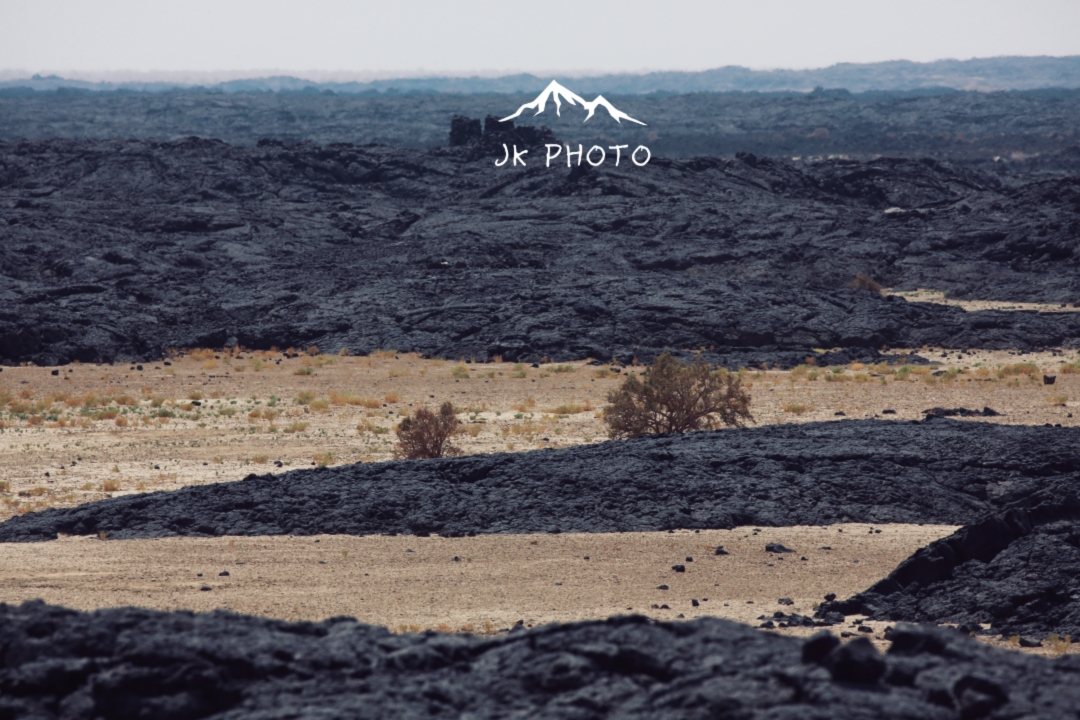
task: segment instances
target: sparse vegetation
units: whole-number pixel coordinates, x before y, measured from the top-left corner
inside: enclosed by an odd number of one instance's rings
[[[417,409],[412,417],[403,419],[396,429],[399,444],[395,449],[396,456],[408,459],[427,459],[460,454],[460,450],[450,444],[450,440],[457,431],[457,420],[452,404],[444,401],[436,414],[423,407]]]
[[[1050,634],[1047,638],[1049,648],[1051,653],[1056,656],[1062,655],[1069,651],[1071,644],[1071,637],[1068,635],[1060,636],[1057,634]]]
[[[858,273],[852,281],[848,283],[848,286],[857,290],[867,291],[879,294],[883,293],[883,286],[869,276],[863,273]]]
[[[783,405],[782,408],[784,412],[796,415],[801,415],[812,409],[812,408],[806,405],[798,403],[789,403]]]
[[[641,379],[636,375],[629,376],[618,389],[608,394],[608,405],[604,410],[604,419],[612,438],[631,437],[672,432],[685,432],[724,425],[741,425],[744,420],[751,420],[749,393],[743,388],[739,376],[721,369],[713,371],[700,357],[688,365],[665,353],[657,358],[653,365],[645,371]]]

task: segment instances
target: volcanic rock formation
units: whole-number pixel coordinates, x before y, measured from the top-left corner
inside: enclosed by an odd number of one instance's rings
[[[1080,428],[1050,428],[938,420],[925,422],[847,421],[769,426],[643,438],[562,449],[432,460],[358,464],[249,477],[241,481],[183,488],[177,491],[123,496],[75,507],[22,514],[0,524],[0,543],[56,539],[57,534],[82,535],[104,533],[108,539],[175,536],[355,534],[401,533],[457,536],[481,533],[604,532],[830,524],[839,522],[969,524],[1075,477],[1080,460]]]
[[[188,139],[176,142],[59,140],[0,144],[0,361],[37,363],[158,358],[169,348],[241,344],[255,349],[295,346],[366,353],[381,347],[458,358],[648,360],[666,348],[686,352],[704,349],[711,361],[729,365],[798,364],[816,348],[844,350],[823,360],[877,359],[880,347],[954,346],[991,348],[1080,347],[1080,314],[983,311],[914,303],[847,286],[859,272],[897,288],[930,287],[964,298],[1080,303],[1080,178],[1034,178],[1017,186],[1003,185],[993,176],[925,160],[828,161],[809,166],[744,155],[739,159],[652,160],[648,165],[494,167],[494,158],[473,159],[478,144],[429,151],[265,141],[254,147],[231,147],[219,141]]]
[[[835,612],[874,619],[958,624],[969,628],[987,626],[989,631],[1007,637],[1016,636],[1044,638],[1050,634],[1080,638],[1080,499],[1076,496],[1080,483],[1080,465],[1074,464],[1070,478],[1059,486],[1014,503],[1019,506],[966,527],[917,551],[889,576],[862,593],[846,600],[827,602],[817,611],[820,618]]]
[[[18,607],[0,604],[0,718],[136,718],[247,720],[288,717],[469,718],[543,717],[574,718],[858,717],[891,718],[1071,717],[1080,703],[1080,666],[1073,655],[1056,661],[992,649],[954,631],[905,625],[896,628],[888,654],[880,655],[864,637],[841,646],[833,636],[819,635],[806,642],[761,632],[732,622],[710,618],[681,623],[661,623],[637,616],[524,630],[487,638],[433,633],[399,635],[346,618],[299,624],[221,612],[198,614],[122,608],[83,613],[31,601]]]

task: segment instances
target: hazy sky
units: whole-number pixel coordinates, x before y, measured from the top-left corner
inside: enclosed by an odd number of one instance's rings
[[[759,68],[809,68],[844,62],[985,57],[999,55],[1080,55],[1080,0],[597,0],[471,0],[396,0],[384,2],[350,0],[0,0],[0,70],[97,73],[101,71],[338,71],[367,74],[463,73],[477,71],[637,71],[645,69],[702,69],[732,64]]]

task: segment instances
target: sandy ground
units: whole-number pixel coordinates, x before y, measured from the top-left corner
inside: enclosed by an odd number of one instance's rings
[[[836,526],[603,534],[490,535],[464,538],[365,536],[177,538],[113,541],[73,537],[45,543],[0,545],[0,601],[12,603],[37,598],[82,610],[131,604],[167,610],[209,611],[216,608],[293,620],[319,620],[342,614],[397,629],[498,631],[522,620],[527,626],[606,617],[633,612],[667,620],[711,615],[757,624],[778,610],[810,615],[827,592],[844,598],[876,582],[918,548],[956,530],[951,526],[841,524]],[[776,554],[764,551],[768,542],[779,542],[795,552]],[[793,606],[777,604],[779,598],[791,598]],[[717,545],[731,554],[716,556]]]
[[[482,536],[470,538],[352,536],[184,538],[124,541],[70,538],[48,543],[0,545],[0,602],[16,603],[35,598],[84,610],[125,605],[202,612],[218,609],[290,620],[319,620],[343,614],[400,632],[428,630],[490,634],[506,631],[520,620],[526,627],[636,613],[671,621],[712,615],[758,626],[777,611],[810,615],[828,592],[844,598],[876,582],[916,549],[955,530],[952,526],[846,524],[826,527],[755,528],[699,532]],[[884,651],[884,629],[888,624],[853,618],[831,630],[848,638],[863,635],[858,626],[871,627],[870,637]],[[767,542],[780,542],[795,552],[775,555],[764,551]],[[1048,647],[1026,651],[1049,656],[1080,649]],[[817,629],[774,629],[787,635],[808,636]],[[991,644],[1013,648],[1007,641],[985,640]],[[731,554],[715,556],[716,546],[722,546]],[[685,572],[674,572],[672,565],[684,565]]]
[[[966,311],[994,310],[1015,311],[1060,312],[1080,312],[1080,303],[1067,304],[1033,303],[1006,301],[962,300],[950,298],[944,292],[927,289],[918,289],[914,291],[897,291],[886,288],[885,293],[891,295],[897,295],[911,302],[927,302],[954,306],[962,308]]]
[[[69,506],[114,495],[239,479],[250,473],[278,472],[305,466],[386,460],[392,457],[395,424],[414,408],[450,400],[458,410],[463,432],[455,441],[467,453],[514,451],[598,442],[607,438],[601,412],[608,392],[642,368],[595,366],[582,362],[531,366],[506,363],[483,364],[433,360],[389,352],[363,357],[308,355],[285,358],[278,352],[227,354],[204,351],[179,358],[137,366],[75,365],[58,368],[6,367],[0,374],[0,520],[17,513],[57,506]],[[808,365],[789,372],[754,369],[744,371],[756,424],[878,417],[899,420],[919,419],[928,407],[991,407],[1004,415],[989,422],[1074,425],[1080,420],[1080,356],[1076,353],[960,352],[926,348],[917,350],[937,364],[927,367],[852,366],[836,369]],[[1056,375],[1055,385],[1043,385],[1044,372]]]

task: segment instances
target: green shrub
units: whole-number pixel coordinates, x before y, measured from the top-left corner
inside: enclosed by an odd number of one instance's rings
[[[700,357],[690,364],[686,364],[665,353],[657,358],[653,366],[647,369],[641,380],[636,376],[629,376],[618,389],[608,394],[604,417],[611,438],[625,438],[664,433],[693,431],[722,425],[739,426],[745,420],[752,420],[749,393],[743,388],[739,377],[722,369],[714,371]]]

